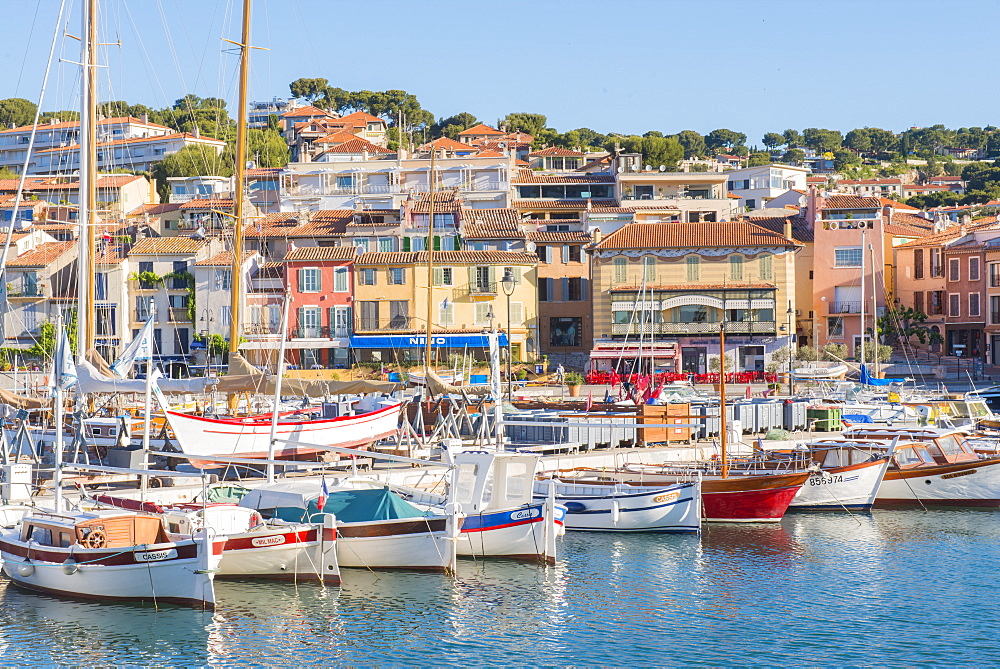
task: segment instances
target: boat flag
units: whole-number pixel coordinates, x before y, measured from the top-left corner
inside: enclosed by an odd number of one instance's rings
[[[324,475],[321,481],[321,487],[320,494],[316,501],[317,511],[322,512],[328,497],[329,493],[325,479]]]
[[[105,244],[110,244],[112,240],[112,236],[111,235],[108,231],[104,231],[103,236],[102,234],[102,239]]]
[[[762,452],[765,450],[762,443],[762,438],[758,435],[756,445],[758,450]]]
[[[752,389],[750,384],[747,384],[745,392],[745,398],[747,399],[751,399],[752,395]]]
[[[62,390],[68,389],[77,382],[77,375],[76,368],[72,359],[72,350],[65,329],[61,331],[61,337],[54,352],[53,361],[53,369],[52,380],[53,388],[58,388]]]
[[[149,317],[137,335],[122,354],[111,366],[111,370],[120,378],[125,379],[133,367],[135,362],[139,360],[150,360],[152,355],[153,316],[151,312]]]

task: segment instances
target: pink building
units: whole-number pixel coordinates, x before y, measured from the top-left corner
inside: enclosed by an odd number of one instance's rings
[[[288,336],[290,355],[288,360],[304,369],[319,367],[347,367],[351,330],[351,314],[353,298],[353,267],[357,249],[353,246],[334,247],[305,247],[292,250],[284,258],[286,287],[290,290],[290,311]]]

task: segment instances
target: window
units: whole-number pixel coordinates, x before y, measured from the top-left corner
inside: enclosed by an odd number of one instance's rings
[[[621,284],[627,282],[627,273],[628,269],[627,265],[628,261],[626,257],[622,256],[616,256],[614,259],[614,280],[616,284]]]
[[[949,261],[949,274],[948,281],[960,281],[960,260],[957,258],[950,258]]]
[[[980,316],[980,293],[968,293],[968,300],[969,310],[968,315],[971,317],[976,317]]]
[[[222,327],[229,327],[231,323],[232,315],[231,306],[223,306],[221,310],[221,323]]]
[[[550,345],[557,347],[578,347],[582,345],[582,318],[559,317],[559,318],[549,318],[550,332]]]
[[[958,317],[961,315],[960,304],[960,295],[956,293],[957,294],[949,294],[949,306],[948,317]]]
[[[729,276],[730,280],[739,281],[743,280],[743,263],[744,259],[743,256],[729,256]]]
[[[765,254],[760,257],[758,261],[759,279],[768,281],[773,279],[773,256],[769,254]]]
[[[342,306],[338,306],[331,309],[331,327],[333,330],[333,336],[338,337],[346,337],[350,335],[350,307]]]
[[[319,268],[307,268],[299,270],[299,292],[319,292],[321,288],[321,277]]]
[[[108,300],[108,274],[105,272],[99,272],[95,274],[94,292],[96,300]]]
[[[510,324],[511,326],[524,324],[524,316],[523,303],[519,302],[510,302]]]
[[[339,189],[348,189],[352,188],[354,184],[354,180],[353,176],[336,176],[336,187]]]
[[[444,268],[434,268],[434,280],[433,282],[435,286],[453,286],[453,268],[446,267]]]
[[[980,281],[980,258],[976,257],[969,257],[969,272],[968,281]]]
[[[446,298],[446,299],[439,304],[439,313],[438,324],[445,326],[454,325],[454,304]]]
[[[380,237],[378,240],[378,248],[379,252],[392,252],[395,250],[394,245],[394,239],[390,237]]]
[[[369,252],[369,240],[365,238],[354,239],[354,242],[353,242],[357,249],[359,254]]]
[[[543,302],[554,301],[554,298],[552,294],[553,286],[553,278],[540,278],[537,283],[538,297],[538,301]]]
[[[651,257],[643,257],[643,278],[646,283],[655,283],[656,279],[656,259]]]
[[[24,332],[35,332],[38,326],[36,304],[28,304],[23,307]]]
[[[920,313],[924,313],[924,295],[923,291],[914,291],[914,310]]]
[[[231,269],[216,269],[214,274],[215,276],[215,286],[216,290],[231,290],[231,285],[232,273]]]
[[[565,263],[569,262],[578,263],[582,261],[581,256],[581,247],[578,245],[563,245],[563,262]]]
[[[153,262],[138,262],[138,270],[140,275],[144,273],[153,273]],[[140,281],[140,289],[147,289],[145,290],[156,288],[153,283],[145,281]]]
[[[491,309],[490,311],[491,304],[487,302],[477,302],[475,305],[475,325],[480,326],[485,326],[490,324]]]
[[[708,322],[708,307],[701,305],[682,305],[676,309],[675,313],[678,320],[676,322],[690,323],[697,322]]]
[[[861,267],[863,262],[863,254],[862,247],[843,247],[835,249],[835,267]]]
[[[924,254],[923,249],[915,249],[913,253],[913,257],[914,279],[920,279],[924,278],[924,260],[923,256]]]
[[[388,271],[388,281],[390,285],[405,285],[405,272],[403,268],[390,268]]]
[[[584,279],[577,277],[565,278],[566,284],[564,299],[570,301],[580,301],[584,299]]]
[[[695,282],[700,280],[700,258],[695,255],[688,255],[686,258],[686,280],[689,282]]]
[[[349,271],[347,267],[336,267],[334,270],[334,292],[349,292]]]
[[[943,291],[930,291],[929,312],[930,315],[940,315],[944,313],[943,308]]]
[[[389,302],[389,314],[390,318],[389,329],[405,329],[410,327],[408,309],[409,303],[404,300],[395,300]]]
[[[360,270],[360,285],[368,285],[372,286],[377,285],[376,269],[372,268],[365,268]]]
[[[827,318],[827,334],[828,338],[841,338],[844,336],[843,317],[839,316],[832,316]]]
[[[135,303],[136,307],[135,312],[135,321],[146,321],[149,317],[149,300],[144,297],[135,297]]]
[[[1000,296],[990,296],[990,320],[991,324],[1000,324]]]
[[[931,278],[944,276],[943,275],[942,249],[930,249],[930,276]]]
[[[370,331],[380,329],[379,316],[379,303],[376,301],[359,301],[360,321],[360,329]]]
[[[319,337],[321,324],[321,311],[319,307],[301,307],[299,311],[299,328],[298,337]]]

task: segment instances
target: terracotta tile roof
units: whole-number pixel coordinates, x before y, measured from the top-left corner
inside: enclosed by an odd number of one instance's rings
[[[806,184],[824,184],[828,181],[827,177],[819,176],[814,176],[810,177],[806,177]]]
[[[919,207],[915,207],[887,198],[881,198],[880,196],[879,200],[883,206],[889,206],[896,210],[911,211],[920,211]]]
[[[689,224],[681,223],[630,223],[610,234],[595,247],[601,250],[715,247],[789,246],[795,243],[782,235],[750,222],[726,222]]]
[[[358,111],[347,115],[343,116],[336,120],[339,122],[344,122],[348,121],[353,122],[357,122],[365,124],[371,122],[386,123],[383,119],[363,111]]]
[[[435,191],[434,198],[434,209],[435,213],[459,213],[461,208],[461,203],[457,196],[457,191],[452,189]],[[410,209],[412,213],[429,213],[430,197],[430,193],[414,193],[415,201],[411,202]]]
[[[838,185],[902,185],[902,181],[897,178],[876,178],[874,179],[846,180],[837,181]]]
[[[950,191],[951,187],[947,185],[914,185],[904,185],[903,188],[904,192],[909,191]]]
[[[599,183],[614,183],[616,178],[612,175],[590,174],[548,175],[538,173],[529,169],[519,169],[516,175],[512,181],[515,184],[576,184]]]
[[[195,266],[218,266],[231,267],[233,263],[233,255],[232,251],[224,251],[207,259],[195,262]],[[246,263],[249,259],[256,255],[259,255],[257,251],[248,251],[244,250],[241,255],[241,265]]]
[[[775,216],[761,217],[754,217],[751,212],[747,217],[750,222],[778,234],[784,235],[785,223],[789,220],[792,224],[792,237],[795,241],[805,243],[810,243],[814,241],[814,232],[809,227],[804,217],[799,215],[794,215],[786,217]]]
[[[161,129],[171,129],[165,126],[149,122],[143,122],[140,118],[131,117],[112,117],[98,120],[98,125],[110,125],[131,123]],[[79,127],[79,121],[68,121],[54,124],[39,124],[37,127],[41,132],[49,129],[59,129]],[[31,130],[32,124],[2,131],[0,134],[7,133],[21,132]]]
[[[882,207],[881,198],[869,197],[861,197],[850,195],[832,195],[824,199],[823,209],[877,209]]]
[[[180,210],[182,204],[176,203],[150,203],[142,205],[131,211],[126,216],[128,217],[148,215],[159,215]]]
[[[68,181],[63,177],[41,179],[26,179],[25,190],[38,191],[70,191],[79,189],[79,180]],[[98,189],[118,188],[143,178],[142,176],[132,175],[101,175],[98,179]],[[15,184],[13,190],[16,190],[16,180],[12,180]]]
[[[983,222],[977,225],[971,225],[964,228],[959,224],[954,224],[942,231],[935,233],[925,234],[919,238],[894,247],[897,248],[918,248],[923,247],[938,246],[959,238],[973,231],[982,230],[987,230],[998,224],[994,217],[993,220],[983,220]]]
[[[338,246],[336,247],[299,247],[289,252],[284,258],[284,262],[307,261],[329,261],[342,260],[346,261],[353,260],[357,255],[357,247],[353,246]]]
[[[515,160],[515,165],[520,166],[529,166],[530,164],[529,162],[519,159]]]
[[[939,176],[928,179],[930,181],[937,181],[958,182],[963,180],[962,176],[944,175]]]
[[[419,147],[418,150],[427,151],[431,150],[432,148],[449,151],[461,151],[472,152],[476,150],[473,146],[453,140],[447,137],[440,137]]]
[[[493,151],[502,153],[511,149],[518,150],[530,148],[530,143],[526,142],[517,142],[500,137],[502,138],[488,140],[482,139],[471,142],[471,145],[481,151]]]
[[[338,144],[350,141],[359,138],[354,133],[345,130],[341,130],[313,140],[313,144]]]
[[[528,154],[529,157],[544,157],[548,156],[571,157],[585,157],[584,153],[571,150],[559,147],[549,147],[542,150],[534,152]]]
[[[204,199],[192,199],[180,205],[181,210],[201,209],[232,209],[234,206],[234,200],[231,198],[208,198]]]
[[[187,237],[162,237],[158,238],[147,238],[139,239],[131,248],[129,255],[183,254],[192,254],[200,250],[205,244],[205,240],[198,240]]]
[[[592,237],[589,233],[581,231],[569,232],[558,232],[536,231],[528,233],[527,237],[529,241],[538,242],[559,243],[582,242],[588,243],[592,241]]]
[[[462,235],[468,239],[525,239],[525,234],[521,225],[520,213],[514,208],[496,208],[492,209],[462,209],[463,230]]]
[[[634,213],[635,209],[617,206],[592,206],[588,213],[600,214],[604,213],[605,214],[629,214]]]
[[[306,212],[302,221],[295,212],[279,212],[267,214],[262,218],[245,226],[245,235],[250,238],[276,237],[281,238],[321,237],[326,236],[342,236],[346,230],[346,226],[354,220],[355,210],[322,210],[314,212]]]
[[[925,218],[911,214],[900,212],[896,212],[890,217],[883,216],[883,228],[885,232],[899,236],[922,237],[933,233],[934,222]]]
[[[497,251],[435,251],[433,256],[434,263],[439,266],[451,264],[501,264],[505,263],[520,264],[534,264],[537,260],[537,256],[532,253]],[[357,265],[392,265],[422,263],[427,263],[427,252],[370,252],[359,255],[356,261]]]
[[[480,123],[459,133],[459,136],[466,135],[504,135],[505,133],[494,128],[485,125]]]
[[[331,115],[328,112],[311,105],[305,105],[307,106],[300,107],[281,114],[281,117],[292,117],[315,116],[329,117]]]
[[[366,151],[369,153],[380,154],[389,154],[394,152],[389,149],[380,146],[360,137],[355,138],[325,149],[323,153],[346,153],[359,154]]]
[[[127,257],[128,246],[124,244],[116,243],[105,244],[99,243],[95,257],[95,264],[100,265],[117,265],[123,262]]]
[[[284,274],[284,262],[267,262],[258,266],[258,270],[255,276],[257,278],[283,278]]]
[[[474,157],[485,158],[507,158],[504,154],[497,151],[487,150],[481,150],[476,153]]]
[[[77,242],[73,240],[65,241],[43,243],[39,245],[34,249],[26,252],[13,259],[7,261],[7,267],[46,267],[66,253],[76,248]]]
[[[276,177],[281,174],[282,168],[255,168],[253,169],[247,169],[245,172],[246,177]]]
[[[583,211],[587,209],[587,200],[575,200],[517,200],[512,202],[512,206],[520,210],[542,210],[555,209],[566,210],[566,209]],[[618,202],[613,199],[590,199],[591,210],[595,211],[611,207],[618,208]],[[626,211],[630,212],[633,210],[629,209]]]

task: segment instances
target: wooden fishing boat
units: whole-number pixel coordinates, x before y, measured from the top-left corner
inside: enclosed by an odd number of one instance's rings
[[[554,487],[555,500],[567,509],[565,524],[568,530],[624,532],[649,532],[687,534],[700,532],[701,522],[700,486],[696,481],[661,487],[640,487],[624,484],[604,484],[568,482],[552,479],[540,479],[535,482],[534,494],[536,499],[544,499],[548,494],[550,485]]]
[[[166,417],[176,437],[178,446],[186,455],[215,456],[235,456],[257,458],[268,458],[272,426],[270,416],[257,416],[246,418],[206,418],[167,410]],[[367,446],[378,440],[395,435],[398,429],[400,404],[395,404],[357,415],[315,420],[279,420],[275,434],[277,440],[302,441],[314,444],[347,447]],[[322,451],[314,449],[277,446],[272,457],[289,458]]]
[[[339,586],[341,579],[336,554],[336,527],[332,517],[325,514],[322,525],[307,523],[292,523],[274,519],[265,521],[259,512],[233,503],[183,504],[168,506],[99,494],[91,499],[96,503],[153,514],[161,518],[169,534],[191,534],[202,530],[206,525],[215,533],[226,537],[224,548],[216,576],[220,578],[251,578],[298,581],[318,581]]]
[[[193,538],[189,535],[168,535],[159,517],[114,509],[76,513],[64,513],[36,510],[25,516],[17,528],[0,531],[0,554],[3,560],[3,570],[13,583],[23,588],[72,598],[138,602],[170,603],[213,609],[215,603],[213,578],[223,553],[226,536]]]
[[[326,523],[324,516],[335,518],[337,533],[337,560],[341,567],[376,569],[403,569],[453,573],[455,568],[457,535],[462,520],[459,514],[444,515],[421,511],[386,488],[358,488],[333,486],[325,493],[312,482],[283,482],[263,486],[249,491],[239,502],[240,506],[257,510],[266,518],[276,518],[289,522]]]

